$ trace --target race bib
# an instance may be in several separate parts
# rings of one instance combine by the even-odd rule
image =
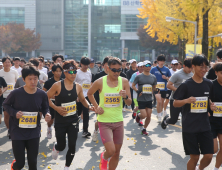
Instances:
[[[195,103],[191,103],[191,113],[203,113],[207,112],[208,101],[208,97],[196,97],[196,101]]]
[[[22,128],[36,128],[37,126],[37,118],[38,112],[23,112],[22,111],[23,115],[19,120],[19,127]]]
[[[89,89],[91,85],[89,84],[83,84],[82,87],[84,89]]]
[[[8,86],[7,91],[10,92],[14,90],[14,85],[12,83],[8,83],[7,86],[7,88]]]
[[[73,102],[66,103],[62,103],[61,106],[66,108],[64,109],[68,112],[67,115],[63,116],[65,117],[70,116],[76,114],[76,101]]]
[[[222,117],[222,103],[218,102],[213,103],[216,105],[216,109],[213,113],[213,116],[216,117]]]
[[[104,96],[104,107],[119,107],[120,105],[121,95],[120,97],[119,93],[105,93]]]
[[[163,82],[157,82],[156,88],[159,88],[161,90],[165,90],[165,83]]]
[[[152,94],[152,86],[147,84],[148,85],[143,85],[142,92],[142,93],[147,94]]]

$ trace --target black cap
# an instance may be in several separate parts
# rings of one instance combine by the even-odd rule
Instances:
[[[94,60],[94,59],[91,58],[90,61],[92,63],[96,62]]]
[[[81,64],[85,65],[89,65],[90,63],[90,59],[86,57],[82,57],[80,61]]]
[[[97,61],[96,64],[101,64],[101,62],[99,61]]]
[[[127,62],[127,60],[125,59],[121,59],[121,62]]]
[[[20,57],[15,57],[14,56],[13,61],[19,60],[17,61],[21,61]]]

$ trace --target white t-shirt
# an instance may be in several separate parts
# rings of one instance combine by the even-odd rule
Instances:
[[[44,72],[43,72],[39,70],[40,74],[39,76],[39,80],[42,80],[47,81],[48,79],[47,73],[46,75]],[[44,84],[45,83],[40,83],[40,84],[43,89]]]
[[[5,80],[7,84],[8,88],[8,90],[3,93],[3,98],[7,98],[7,97],[14,88],[16,82],[19,77],[18,72],[16,70],[10,69],[10,71],[9,72],[5,72],[3,68],[1,71],[0,69],[0,77],[3,77]]]
[[[178,69],[175,71],[173,71],[172,67],[170,70],[171,76],[177,71],[178,71]]]
[[[87,97],[87,93],[91,85],[92,78],[92,74],[90,70],[88,68],[86,72],[84,72],[79,69],[77,71],[76,79],[75,77],[75,82],[80,84],[82,86],[84,97]]]
[[[22,69],[19,65],[19,68],[15,68],[15,66],[12,66],[11,69],[16,70],[18,73],[19,77],[21,77],[21,73]]]
[[[39,72],[40,71],[44,72],[47,76],[47,68],[43,67],[42,68],[41,70],[39,68]]]

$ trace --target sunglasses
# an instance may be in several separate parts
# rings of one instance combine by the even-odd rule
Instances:
[[[110,70],[115,73],[115,72],[119,72],[118,73],[122,71],[121,67],[120,69],[111,68],[109,67]]]
[[[145,64],[147,65],[143,65],[146,67],[151,67],[151,64]]]
[[[72,71],[74,70],[68,70],[70,71],[67,70],[63,70],[69,74],[76,74],[77,72],[77,70]]]

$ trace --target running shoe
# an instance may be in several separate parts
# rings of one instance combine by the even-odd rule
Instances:
[[[164,118],[167,114],[166,110],[164,110],[163,112],[163,116]]]
[[[124,107],[122,110],[124,113],[126,111]]]
[[[138,113],[136,117],[136,122],[139,123],[140,121],[140,116],[139,118]]]
[[[52,138],[52,129],[49,129],[48,127],[47,134],[47,138],[50,139]]]
[[[16,160],[13,160],[12,164],[11,162],[11,170],[15,170],[13,168],[14,162],[16,162]]]
[[[147,133],[146,129],[143,129],[141,133],[143,135],[148,136],[148,131]]]
[[[56,142],[53,147],[52,153],[52,157],[55,161],[56,160],[59,154],[59,150],[58,152],[55,148]]]
[[[158,122],[159,123],[163,122],[162,121],[162,117],[161,116],[157,116]]]
[[[100,160],[99,169],[102,170],[107,170],[107,165],[108,161],[103,158],[104,152],[102,152],[100,156]]]
[[[163,119],[161,125],[162,129],[166,129],[166,128],[168,124],[165,123],[166,121],[169,116],[167,114]]]
[[[69,170],[69,167],[65,167],[64,170]]]
[[[135,112],[134,113],[133,111],[132,118],[135,119],[137,115]]]
[[[92,138],[92,139],[95,143],[98,139],[98,131],[94,131]]]
[[[196,166],[195,170],[199,170],[199,166]]]
[[[138,126],[143,126],[143,124],[142,119],[138,124]]]
[[[82,137],[87,137],[91,136],[91,133],[89,132],[83,132],[82,135]]]

